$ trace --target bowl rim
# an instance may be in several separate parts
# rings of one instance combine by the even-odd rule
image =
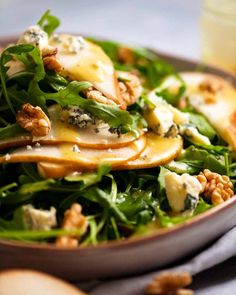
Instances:
[[[123,240],[115,240],[109,241],[105,243],[101,243],[96,245],[88,245],[75,248],[65,247],[58,247],[54,244],[43,244],[37,243],[22,242],[15,240],[0,239],[0,246],[9,246],[12,248],[30,249],[34,250],[59,252],[80,252],[84,253],[91,250],[114,250],[118,248],[120,249],[123,248],[142,245],[153,241],[159,238],[161,239],[167,237],[171,234],[180,232],[202,223],[214,216],[218,215],[220,211],[221,212],[227,211],[234,203],[236,206],[236,194],[233,197],[221,204],[211,208],[205,212],[201,213],[182,223],[174,225],[173,227],[162,228],[155,230],[149,234],[127,238]]]
[[[117,248],[121,249],[123,248],[142,245],[153,241],[157,239],[161,239],[167,237],[171,234],[186,230],[191,227],[200,224],[219,213],[227,210],[234,204],[236,204],[236,194],[233,197],[221,204],[211,208],[206,211],[195,216],[190,219],[183,222],[184,223],[177,224],[171,227],[157,229],[147,234],[132,237],[121,240],[114,240],[103,243],[99,243],[95,245],[88,245],[75,248],[65,247],[58,247],[54,244],[43,244],[37,243],[23,242],[15,240],[0,239],[0,246],[9,246],[10,248],[29,249],[39,251],[51,251],[59,253],[62,252],[80,252],[84,253],[88,251],[103,250],[116,250]],[[155,54],[166,60],[166,58],[175,60],[179,62],[185,62],[196,66],[200,65],[204,67],[204,71],[212,70],[221,76],[223,76],[228,79],[236,85],[236,76],[232,73],[217,67],[203,63],[197,60],[191,59],[154,49],[147,46],[142,46],[145,48],[151,50]],[[11,35],[7,36],[0,36],[0,43],[10,43],[17,39],[17,35]],[[104,40],[108,40],[110,39],[98,36],[97,39]]]

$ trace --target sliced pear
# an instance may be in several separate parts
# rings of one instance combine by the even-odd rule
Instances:
[[[89,169],[93,169],[97,167],[100,163],[107,163],[113,166],[119,165],[130,160],[136,159],[139,155],[144,149],[146,145],[146,138],[147,137],[143,136],[136,140],[129,145],[128,146],[115,149],[98,150],[85,148],[80,148],[76,145],[67,144],[63,144],[54,146],[40,146],[37,144],[34,146],[17,148],[16,150],[1,157],[0,158],[0,163],[30,162],[48,162],[65,164],[70,165],[74,165],[75,168],[82,167]]]
[[[45,162],[39,162],[37,165],[38,171],[41,176],[46,179],[51,178],[55,179],[62,178],[66,176],[75,172],[81,172],[84,170],[82,169],[76,168],[72,165],[61,164]]]
[[[147,142],[146,147],[140,155],[139,157],[134,160],[125,163],[115,168],[115,169],[120,170],[124,170],[139,169],[155,167],[160,165],[164,165],[177,157],[177,155],[181,152],[183,143],[183,139],[179,136],[175,138],[163,138],[152,132],[148,132],[146,136],[147,136]]]
[[[135,160],[131,160],[121,164],[122,165],[112,166],[116,170],[124,170],[139,169],[155,167],[159,165],[163,165],[169,162],[175,158],[182,149],[182,141],[181,137],[173,138],[164,138],[159,136],[152,132],[148,132],[147,135],[147,142],[146,147],[143,151]],[[42,176],[46,178],[61,178],[75,172],[83,172],[83,170],[79,169],[72,165],[66,165],[51,163],[40,162],[38,165],[38,169]]]
[[[204,115],[218,132],[225,141],[231,146],[233,150],[236,150],[236,89],[229,82],[222,78],[211,74],[203,73],[181,73],[182,78],[183,78],[187,85],[187,94],[189,98],[189,102],[193,108]],[[213,83],[215,88],[218,89],[216,92],[213,100],[209,102],[206,98],[206,92],[199,86],[206,81]]]
[[[42,295],[40,294],[49,295],[86,295],[81,290],[75,287],[60,279],[42,272],[24,269],[14,269],[8,270],[1,271],[0,276],[0,285],[1,295],[33,295],[31,294],[38,295]]]
[[[118,136],[118,134],[109,132],[109,125],[105,124],[96,126],[97,125],[92,125],[85,128],[80,128],[62,121],[60,119],[60,115],[61,107],[58,105],[54,105],[49,108],[49,113],[51,124],[51,129],[48,135],[44,137],[38,138],[34,138],[28,133],[23,133],[20,135],[13,138],[9,138],[0,140],[0,150],[6,148],[18,146],[23,146],[32,144],[32,142],[36,141],[43,145],[53,145],[61,143],[72,143],[82,147],[86,147],[95,149],[99,149],[118,148],[126,146],[138,138],[132,133],[122,134]],[[140,130],[140,136],[144,133]]]
[[[109,125],[105,124],[97,125],[91,125],[86,128],[80,128],[67,123],[60,120],[60,113],[61,109],[59,105],[55,105],[49,108],[50,119],[52,126],[52,130],[45,140],[55,140],[61,142],[72,142],[79,145],[79,146],[92,148],[96,149],[113,148],[117,148],[121,147],[126,146],[138,138],[132,133],[122,134],[119,136],[109,131]],[[140,129],[140,137],[142,133],[143,133]]]
[[[60,74],[70,80],[87,81],[91,82],[95,88],[101,91],[106,96],[114,101],[118,104],[121,104],[121,100],[118,86],[118,82],[115,73],[113,63],[100,46],[88,41],[81,37],[65,34],[53,35],[49,40],[49,45],[53,46],[57,48],[57,57],[62,67]]]

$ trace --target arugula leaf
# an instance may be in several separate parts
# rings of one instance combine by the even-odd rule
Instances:
[[[21,185],[17,190],[5,192],[0,195],[0,200],[1,204],[7,204],[9,205],[22,203],[28,201],[32,198],[35,193],[47,190],[54,184],[55,184],[55,180],[51,179],[46,179],[48,180],[44,180],[25,184]]]
[[[60,26],[60,21],[57,17],[50,14],[50,10],[47,10],[40,19],[37,24],[41,27],[41,29],[45,31],[49,36],[56,30],[56,28]]]
[[[217,138],[217,133],[214,129],[209,123],[206,119],[205,117],[200,114],[189,112],[189,115],[190,123],[194,125],[202,135],[207,136],[210,140],[211,141]]]
[[[67,86],[61,89],[55,93],[47,93],[42,91],[39,86],[36,82],[32,81],[29,91],[29,96],[39,98],[51,101],[52,100],[58,103],[63,107],[68,105],[72,105],[81,107],[81,108],[107,123],[112,127],[117,128],[121,128],[121,132],[125,133],[131,131],[136,128],[137,117],[133,116],[127,111],[122,110],[118,107],[105,104],[99,103],[94,100],[84,99],[79,93],[92,85],[88,82],[82,82],[74,81],[70,82]]]
[[[42,84],[42,89],[44,89],[45,88],[47,92],[50,92],[50,90],[54,91],[58,91],[61,90],[67,86],[69,82],[63,77],[60,75],[52,71],[47,71],[44,79],[40,83],[40,87]]]
[[[124,214],[112,200],[109,194],[102,190],[97,187],[92,187],[83,192],[83,197],[93,202],[99,203],[101,206],[113,213],[118,220],[125,223],[129,223],[125,215]]]
[[[7,72],[9,68],[8,63],[10,61],[14,58],[21,62],[25,65],[27,71],[33,74],[33,78],[35,81],[39,81],[44,78],[45,74],[43,63],[38,49],[32,45],[26,44],[13,45],[15,46],[8,47],[2,52],[0,60],[0,75],[3,93],[7,103],[11,111],[15,116],[15,110],[12,101],[11,101],[9,92],[6,84],[8,79]]]
[[[150,84],[151,88],[154,88],[158,86],[162,81],[165,77],[173,73],[173,67],[168,64],[162,60],[160,59],[156,59],[148,64],[147,66],[142,68],[142,70],[145,74],[147,77]]]
[[[171,227],[177,224],[182,223],[192,218],[192,217],[204,212],[214,207],[214,206],[207,203],[201,198],[200,197],[198,204],[196,208],[193,212],[186,216],[185,215],[171,216],[169,215],[164,211],[159,208],[156,209],[156,213],[158,217],[158,219],[162,227]]]
[[[165,169],[166,168],[171,171],[176,173],[179,174],[187,173],[191,175],[198,174],[201,170],[203,165],[203,161],[195,160],[189,160],[175,161],[173,160],[165,165]]]
[[[165,181],[166,180],[164,180],[166,172],[169,172],[167,171],[169,170],[164,167],[160,167],[160,172],[158,176],[158,193],[160,198],[160,202],[161,202],[165,199],[166,199]]]
[[[160,85],[165,77],[174,73],[174,70],[172,66],[161,59],[152,51],[148,49],[139,47],[134,48],[129,46],[117,43],[117,42],[92,39],[92,41],[96,43],[101,46],[106,53],[112,60],[116,69],[121,70],[129,71],[135,69],[139,71],[147,82],[147,86],[152,89]],[[119,49],[123,47],[128,48],[133,54],[133,62],[130,64],[122,64],[119,59]]]
[[[43,179],[38,172],[38,170],[36,169],[34,164],[30,163],[22,163],[21,166],[21,168],[25,176],[30,179],[30,182],[35,182],[43,180]],[[22,176],[21,174],[20,176]]]
[[[85,173],[77,175],[70,175],[65,177],[65,180],[69,182],[82,182],[83,184],[83,188],[84,188],[97,183],[101,181],[103,176],[108,174],[110,172],[111,168],[109,165],[105,165],[103,164],[99,166],[97,173]]]
[[[157,216],[160,223],[162,227],[171,227],[177,224],[182,223],[190,218],[190,216],[173,216],[175,217],[170,216],[164,211],[159,208],[157,208],[156,211]]]
[[[1,81],[2,91],[6,100],[6,102],[8,105],[10,109],[13,114],[14,115],[15,115],[15,111],[10,99],[8,95],[8,93],[6,85],[7,74],[6,74],[8,69],[10,68],[5,65],[12,59],[12,56],[5,50],[1,53],[0,60],[0,77]]]
[[[229,175],[232,177],[236,177],[236,163],[232,163],[230,166],[230,171]]]
[[[214,207],[214,205],[209,204],[206,202],[201,198],[200,198],[197,206],[195,210],[194,211],[194,215],[197,215],[202,213]]]
[[[184,83],[183,79],[177,74],[170,73],[172,74],[167,76],[165,75],[161,83],[155,90],[156,95],[161,97],[169,103],[169,104],[176,105],[185,92],[186,88],[185,81]],[[172,85],[174,85],[177,84],[176,89],[172,90]]]
[[[21,206],[14,211],[13,217],[11,220],[7,220],[0,218],[0,238],[1,236],[1,232],[4,231],[13,231],[22,230],[26,230],[26,227],[23,218],[23,211]]]
[[[116,202],[117,202],[117,206],[127,218],[131,221],[136,224],[146,223],[151,220],[154,214],[154,207],[156,206],[157,200],[154,199],[152,195],[152,191],[145,190],[133,190],[132,192],[126,193],[120,193],[118,194]]]
[[[199,148],[195,146],[189,146],[185,151],[178,159],[179,160],[183,161],[188,164],[188,161],[195,161],[195,164],[197,164],[196,160],[197,162],[198,160],[200,171],[201,171],[205,169],[208,169],[214,172],[216,172],[223,175],[228,173],[227,172],[228,168],[225,161],[225,152],[222,156],[222,149],[220,148],[215,150]]]
[[[69,236],[81,236],[82,234],[81,230],[77,229],[72,230],[58,229],[53,229],[48,231],[44,230],[5,230],[1,230],[1,225],[0,228],[0,238],[8,239],[12,240],[29,241],[44,241],[50,238],[56,238],[56,237],[68,235]]]
[[[25,130],[20,127],[17,123],[13,124],[12,124],[2,128],[0,128],[0,139],[2,139],[11,138],[21,134],[24,134],[25,132]]]
[[[19,44],[6,48],[2,54],[4,56],[10,56],[12,60],[13,57],[18,60],[24,64],[27,71],[33,73],[34,73],[34,79],[35,81],[39,81],[43,79],[45,75],[45,72],[43,62],[38,48],[32,45],[28,44]],[[6,63],[2,64],[5,68]],[[5,71],[6,73],[6,68]]]

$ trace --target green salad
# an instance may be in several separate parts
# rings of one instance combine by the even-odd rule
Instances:
[[[184,222],[203,212],[226,201],[234,196],[234,185],[236,181],[236,89],[227,81],[217,76],[201,72],[176,72],[174,68],[150,50],[129,46],[111,41],[106,41],[72,35],[54,33],[61,22],[47,11],[35,25],[29,27],[16,42],[1,50],[0,59],[0,239],[5,239],[54,244],[58,247],[79,247],[139,236]]]

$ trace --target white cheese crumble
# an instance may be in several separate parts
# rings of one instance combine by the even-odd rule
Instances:
[[[56,226],[57,225],[56,214],[56,209],[53,207],[50,208],[50,210],[46,210],[36,209],[31,205],[26,205],[22,207],[23,211],[23,219],[27,229],[30,230],[49,230]]]
[[[85,47],[85,42],[83,37],[79,36],[71,36],[67,41],[66,43],[69,54],[70,53],[76,54],[77,53],[82,49]]]
[[[185,173],[181,175],[179,175],[173,172],[167,172],[165,175],[165,187],[168,201],[171,208],[174,212],[181,212],[187,210],[194,210],[196,207],[199,199],[199,195],[202,189],[202,185],[200,183],[195,177]]]
[[[174,137],[178,135],[178,130],[177,126],[182,125],[180,124],[188,123],[189,119],[188,114],[183,113],[169,104],[160,97],[156,96],[155,90],[149,93],[148,97],[153,104],[155,109],[148,109],[144,116],[147,121],[149,126],[154,132],[163,137]]]
[[[27,145],[26,148],[28,150],[32,150],[32,146],[31,145]]]
[[[82,36],[78,36],[68,35],[66,39],[64,35],[62,35],[54,34],[50,39],[50,43],[54,45],[61,44],[68,53],[75,54],[79,53],[86,45],[86,43],[83,37]]]
[[[18,41],[18,44],[30,44],[38,47],[41,53],[43,49],[49,46],[48,43],[48,34],[44,31],[37,25],[33,26],[30,26],[20,37]]]
[[[153,112],[155,113],[156,119],[155,131],[160,135],[163,136],[167,133],[173,124],[173,115],[168,109],[163,106],[159,106],[161,107],[157,107]]]

